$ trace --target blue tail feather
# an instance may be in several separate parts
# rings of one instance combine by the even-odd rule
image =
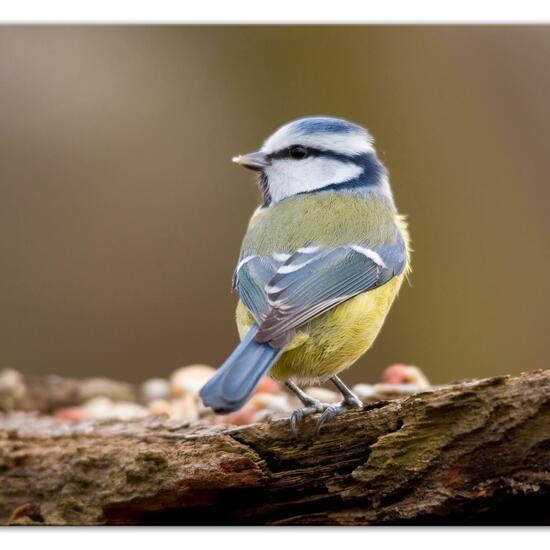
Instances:
[[[240,409],[250,397],[263,376],[267,373],[279,357],[282,351],[272,348],[269,344],[257,342],[255,338],[258,329],[256,325],[251,328],[242,341],[215,374],[200,391],[200,396],[205,406],[211,407],[215,412],[224,414]]]

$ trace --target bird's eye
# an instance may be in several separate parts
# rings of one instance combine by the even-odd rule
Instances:
[[[289,148],[289,152],[290,158],[294,159],[295,160],[300,160],[306,158],[308,155],[308,150],[306,147],[299,145],[294,145]]]

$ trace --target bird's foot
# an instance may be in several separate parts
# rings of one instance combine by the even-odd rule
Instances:
[[[349,410],[356,408],[362,409],[363,405],[362,401],[335,375],[329,379],[335,384],[342,394],[344,398],[342,402],[338,404],[328,404],[317,400],[308,395],[293,382],[287,379],[286,385],[290,391],[294,393],[300,400],[304,404],[303,408],[295,410],[292,415],[290,421],[291,429],[294,436],[298,439],[298,425],[305,417],[315,414],[320,413],[321,415],[316,424],[315,436],[318,436],[321,428],[325,422]]]
[[[322,427],[327,421],[348,411],[354,409],[363,409],[363,403],[357,396],[352,395],[346,397],[341,403],[333,405],[329,405],[322,413],[317,421],[315,429],[315,436],[318,436]]]
[[[298,439],[298,424],[308,416],[315,414],[322,413],[317,421],[315,429],[315,436],[319,435],[322,426],[329,420],[344,413],[349,410],[357,408],[363,408],[363,404],[361,400],[354,396],[350,396],[338,404],[331,404],[325,403],[312,399],[306,403],[306,407],[295,410],[292,414],[290,421],[291,429],[294,436]]]
[[[323,413],[331,407],[331,405],[311,398],[305,403],[306,406],[302,408],[295,410],[292,414],[290,420],[290,426],[293,434],[296,439],[298,439],[298,424],[303,421],[306,417],[314,414]]]

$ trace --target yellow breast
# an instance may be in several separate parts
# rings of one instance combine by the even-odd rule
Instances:
[[[400,275],[379,288],[363,293],[347,301],[304,325],[271,370],[270,375],[274,378],[281,381],[291,378],[298,383],[323,381],[348,367],[370,348],[381,328],[388,312],[401,286],[404,275]],[[239,333],[242,339],[254,322],[253,317],[243,303],[239,301],[236,314]]]
[[[381,287],[360,294],[307,323],[300,330],[270,371],[270,376],[283,382],[289,378],[298,383],[312,383],[323,381],[347,368],[371,347],[381,328],[392,304],[411,269],[409,261],[402,274],[392,279]],[[236,317],[239,334],[242,340],[254,322],[253,316],[240,300],[236,312]],[[397,214],[394,219],[402,234],[408,251],[410,240],[405,218]]]

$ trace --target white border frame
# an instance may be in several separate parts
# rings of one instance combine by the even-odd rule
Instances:
[[[0,23],[192,23],[196,24],[209,23],[221,24],[226,23],[266,24],[281,23],[320,23],[324,24],[367,23],[469,23],[541,23],[550,21],[550,3],[539,0],[523,0],[519,2],[484,0],[462,0],[458,2],[446,2],[431,0],[387,0],[381,3],[370,0],[341,0],[323,3],[318,0],[277,0],[269,2],[258,0],[202,0],[198,2],[190,0],[100,0],[86,1],[64,0],[3,0],[0,6]]]

